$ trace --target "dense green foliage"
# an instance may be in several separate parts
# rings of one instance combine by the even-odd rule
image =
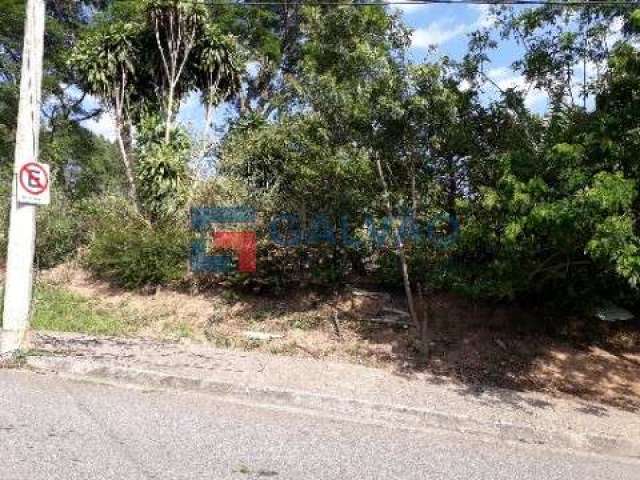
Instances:
[[[252,114],[241,118],[222,144],[219,173],[244,180],[255,202],[268,213],[289,209],[309,216],[320,211],[328,216],[338,234],[338,219],[346,213],[357,227],[367,213],[379,218],[387,214],[385,197],[389,199],[395,216],[410,211],[420,226],[446,212],[459,218],[462,225],[454,243],[443,249],[423,240],[405,246],[413,281],[488,298],[554,302],[555,306],[580,307],[607,299],[628,300],[635,297],[638,275],[636,131],[638,119],[636,63],[639,54],[628,40],[635,35],[629,9],[582,9],[572,18],[566,9],[548,7],[516,11],[505,9],[498,13],[497,33],[524,39],[526,55],[514,65],[527,79],[548,92],[552,109],[545,119],[527,110],[522,93],[516,89],[503,90],[497,101],[489,102],[479,88],[491,81],[484,74],[488,50],[499,45],[489,31],[473,34],[468,55],[459,63],[445,60],[416,65],[405,62],[406,34],[398,20],[380,8],[342,10],[307,6],[297,12],[296,21],[307,40],[301,44],[294,79],[283,85],[271,85],[271,117]],[[362,243],[344,263],[339,255],[329,264],[341,270],[332,280],[359,270],[357,265],[368,264],[383,282],[399,282],[392,245],[377,251]],[[565,72],[576,70],[580,61],[597,61],[609,73],[581,87],[596,102],[592,109],[573,101],[574,89]],[[624,34],[610,52],[601,39],[610,33],[596,19],[628,21]],[[304,250],[305,262],[313,264],[322,258],[317,248]],[[288,252],[292,266],[301,263],[294,252]],[[585,51],[580,35],[588,36],[589,51]],[[382,178],[375,172],[378,161],[383,167]],[[341,244],[334,255],[346,250]]]
[[[83,259],[87,267],[98,276],[109,280],[118,285],[131,288],[170,283],[182,279],[186,273],[189,244],[189,236],[185,227],[186,219],[181,222],[171,221],[151,224],[122,199],[106,198],[99,203],[95,202],[85,207],[86,220],[92,233],[87,246],[87,252]]]
[[[63,262],[73,256],[79,247],[85,243],[87,236],[86,228],[83,224],[82,218],[78,206],[61,195],[56,194],[52,199],[52,203],[49,208],[40,210],[37,215],[36,264],[40,268],[48,268]]]
[[[495,26],[471,34],[468,52],[459,62],[444,57],[418,63],[407,60],[411,34],[398,15],[381,5],[354,8],[303,4],[254,6],[201,4],[177,0],[107,1],[89,15],[67,2],[53,2],[47,76],[46,96],[52,99],[51,118],[43,132],[42,158],[53,165],[59,197],[41,222],[40,255],[42,265],[53,265],[86,245],[85,263],[97,274],[128,287],[170,282],[185,276],[189,237],[187,214],[189,207],[248,205],[259,210],[258,272],[238,279],[244,284],[281,288],[302,283],[333,287],[356,277],[394,286],[426,287],[456,290],[475,297],[548,303],[570,309],[613,300],[635,309],[640,303],[639,171],[640,137],[640,52],[637,47],[640,13],[624,7],[497,8]],[[7,13],[0,30],[0,154],[7,167],[15,131],[18,56],[20,32],[9,25],[22,17],[16,1],[0,0]],[[530,110],[519,88],[500,89],[487,74],[490,54],[505,37],[521,42],[523,54],[512,66],[526,81],[548,94],[549,110],[544,116]],[[176,121],[181,105],[188,98],[199,98],[206,112],[206,131],[211,125],[214,109],[224,103],[235,112],[221,141],[213,147],[190,135]],[[115,122],[117,146],[97,138],[76,125],[85,113],[83,103],[60,91],[63,84],[95,96]],[[295,214],[307,236],[299,245],[281,245],[269,238],[269,221],[284,213]],[[199,178],[190,167],[197,161],[211,164],[212,178]],[[325,238],[312,237],[316,218],[323,218]],[[406,217],[423,235],[417,238],[406,231]],[[586,64],[601,74],[587,78]],[[402,276],[397,261],[406,262],[407,276]],[[623,26],[613,36],[610,25]]]
[[[47,2],[43,89],[43,126],[40,137],[40,161],[50,164],[53,189],[51,206],[39,210],[37,220],[36,264],[41,268],[51,267],[73,256],[86,240],[87,232],[80,215],[79,203],[90,196],[121,192],[123,184],[122,170],[117,162],[117,151],[111,143],[81,127],[78,122],[99,115],[100,110],[88,109],[82,100],[86,97],[72,87],[76,79],[66,63],[70,48],[88,23],[87,8],[97,2],[85,1],[56,0]],[[17,116],[19,76],[21,65],[25,1],[20,0],[1,0],[0,5],[0,174],[2,181],[0,211],[3,228],[0,237],[0,249],[2,257],[6,254],[10,203],[11,175]]]

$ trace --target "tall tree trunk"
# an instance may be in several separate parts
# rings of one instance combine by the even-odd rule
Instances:
[[[416,182],[416,171],[415,166],[412,162],[410,174],[411,178],[410,180],[411,184],[411,201],[412,207],[411,211],[412,221],[415,223],[417,219],[418,200],[418,196]]]
[[[126,98],[127,73],[125,69],[121,67],[121,75],[119,84],[115,85],[112,95],[114,102],[114,120],[116,131],[117,141],[125,170],[128,185],[127,193],[132,205],[136,212],[139,212],[137,194],[133,170],[129,155],[131,145],[126,145],[123,134],[125,127]],[[127,134],[128,141],[130,141],[130,130]]]
[[[117,142],[120,150],[121,156],[125,170],[125,174],[127,178],[128,188],[128,196],[137,212],[138,211],[137,196],[134,174],[123,136],[123,126],[122,122],[119,118],[116,122],[116,126]]]
[[[404,288],[410,316],[419,337],[420,342],[422,343],[422,338],[426,337],[421,318],[417,312],[410,281],[408,267],[404,245],[400,232],[397,226],[393,221],[393,210],[388,185],[384,173],[380,157],[376,153],[376,165],[379,177],[383,190],[384,205],[391,225],[392,233],[394,237],[396,252],[399,258]],[[428,345],[421,345],[423,353],[427,354]]]
[[[165,125],[165,136],[164,140],[165,144],[169,144],[171,131],[172,119],[173,114],[174,94],[175,89],[173,85],[169,89],[168,95],[166,116]]]
[[[133,125],[129,119],[129,121],[125,120],[123,123],[122,132],[124,147],[127,153],[128,160],[132,171],[135,171],[136,163],[136,159],[134,149],[133,133],[134,129]]]
[[[456,209],[456,200],[458,197],[457,193],[458,193],[456,174],[455,161],[455,157],[448,157],[447,162],[447,206],[447,210],[450,215],[454,214]]]

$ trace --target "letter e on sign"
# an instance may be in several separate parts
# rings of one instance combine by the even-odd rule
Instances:
[[[40,205],[48,205],[50,202],[50,172],[49,165],[36,162],[31,162],[21,165],[17,175],[17,201],[21,203]]]

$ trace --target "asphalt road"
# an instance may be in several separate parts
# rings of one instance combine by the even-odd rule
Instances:
[[[320,416],[298,411],[227,402],[200,394],[152,391],[83,383],[17,370],[0,370],[0,480],[105,479],[314,479],[486,479],[581,479],[639,479],[640,461],[551,450],[528,445],[506,444],[469,435],[437,431],[417,431]]]

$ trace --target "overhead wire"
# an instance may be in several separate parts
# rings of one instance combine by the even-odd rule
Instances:
[[[607,7],[629,7],[640,6],[640,0],[565,0],[445,0],[405,0],[371,1],[367,0],[348,2],[321,0],[299,1],[272,0],[258,1],[254,0],[244,1],[196,0],[182,0],[186,2],[210,6],[289,6],[293,5],[324,6],[351,7],[378,6],[411,5],[425,5],[438,4],[455,5],[522,6],[551,6],[584,7],[592,6]]]

